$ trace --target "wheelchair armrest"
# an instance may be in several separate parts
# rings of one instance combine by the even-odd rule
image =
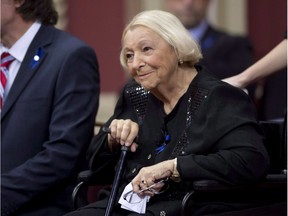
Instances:
[[[206,192],[217,191],[230,190],[236,188],[236,186],[228,185],[215,180],[198,180],[193,182],[193,189],[194,191],[203,192],[208,191]]]
[[[87,170],[80,172],[78,175],[78,183],[75,187],[72,193],[72,200],[73,208],[76,209],[78,208],[78,200],[79,194],[83,188],[93,183],[93,172],[89,170]]]
[[[82,182],[86,184],[87,185],[93,186],[94,185],[105,185],[113,183],[105,178],[100,177],[102,176],[101,173],[97,172],[94,172],[90,170],[86,170],[81,172],[78,174],[78,182]]]
[[[182,216],[190,215],[189,214],[189,206],[195,202],[195,198],[200,196],[203,197],[207,196],[208,199],[212,193],[215,197],[215,194],[219,194],[219,198],[224,196],[224,192],[227,193],[231,193],[233,190],[233,194],[237,193],[237,190],[240,190],[239,186],[230,185],[220,182],[216,180],[197,180],[193,182],[193,186],[192,190],[186,193],[186,194],[182,200],[181,209]]]
[[[86,182],[90,182],[93,177],[93,172],[90,170],[86,170],[81,172],[78,174],[78,182],[82,182],[80,181]]]
[[[231,190],[229,191],[248,190],[259,190],[272,189],[276,188],[280,186],[285,186],[287,183],[287,174],[283,173],[284,174],[268,174],[263,181],[257,182],[258,183],[253,183],[237,185],[230,185],[216,181],[217,180],[198,180],[193,182],[193,190],[199,192],[207,192],[220,191],[224,191]]]
[[[78,182],[82,182],[88,185],[102,185],[107,184],[107,179],[105,183],[105,179],[101,178],[99,178],[99,173],[97,172],[93,172],[90,170],[86,170],[81,172],[78,175]]]
[[[90,170],[84,170],[86,171],[81,171],[78,175],[78,183],[75,187],[72,193],[72,201],[74,209],[77,209],[78,207],[78,201],[80,192],[85,188],[89,186],[99,186],[103,185],[103,187],[108,185],[112,182],[107,182],[107,179],[105,178],[101,178],[101,174],[98,172],[94,172]],[[82,202],[83,202],[85,203],[86,202],[82,200]]]
[[[252,183],[239,185],[230,185],[214,180],[198,180],[193,182],[193,187],[191,191],[187,192],[182,201],[182,215],[186,215],[186,213],[189,208],[189,204],[193,203],[197,197],[202,199],[206,197],[208,199],[212,197],[216,199],[228,200],[235,200],[239,201],[248,202],[255,200],[260,199],[264,202],[276,202],[280,200],[286,200],[287,182],[287,173],[281,174],[268,174],[264,180],[256,183]]]

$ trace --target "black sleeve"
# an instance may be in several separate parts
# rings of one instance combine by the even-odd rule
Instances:
[[[209,94],[198,118],[195,118],[195,126],[191,129],[190,133],[201,134],[198,136],[191,136],[190,141],[194,145],[202,146],[203,150],[200,154],[194,154],[178,157],[178,168],[182,179],[187,179],[191,180],[200,179],[213,179],[230,184],[234,184],[242,182],[253,181],[263,177],[268,170],[269,162],[268,156],[263,144],[261,131],[255,117],[255,111],[247,95],[239,89],[232,88],[227,85],[227,87],[221,87],[213,90]]]

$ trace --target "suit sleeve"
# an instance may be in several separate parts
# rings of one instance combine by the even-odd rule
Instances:
[[[250,66],[253,62],[252,50],[252,46],[250,42],[247,38],[243,37],[233,36],[229,36],[225,35],[220,38],[214,46],[209,51],[206,57],[204,52],[203,64],[208,68],[211,73],[216,75],[219,79],[223,79],[237,74],[241,72]]]
[[[58,50],[58,53],[48,53],[62,59],[59,71],[51,71],[51,73],[58,73],[55,83],[51,108],[51,112],[47,114],[50,118],[48,139],[42,143],[42,150],[32,158],[9,172],[2,175],[1,194],[1,210],[3,215],[13,212],[31,200],[35,199],[42,194],[51,191],[58,185],[65,185],[75,177],[80,168],[80,162],[84,159],[87,147],[93,135],[95,118],[98,109],[99,97],[99,78],[98,65],[95,53],[90,47],[81,45],[76,48],[66,48],[66,50]],[[63,57],[63,52],[66,52]]]

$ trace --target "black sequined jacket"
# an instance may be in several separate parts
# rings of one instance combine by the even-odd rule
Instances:
[[[244,92],[213,77],[208,72],[202,71],[198,67],[199,72],[190,85],[186,93],[181,97],[176,106],[170,114],[166,115],[163,110],[163,103],[132,80],[125,86],[116,106],[114,114],[105,125],[109,125],[113,119],[131,119],[140,125],[140,131],[138,139],[139,147],[135,153],[129,153],[125,166],[123,181],[120,185],[119,196],[123,189],[135,176],[142,167],[152,165],[159,162],[177,157],[178,163],[177,168],[183,181],[179,183],[170,182],[170,188],[166,193],[152,197],[151,204],[158,199],[165,200],[181,199],[192,181],[198,179],[215,179],[230,184],[237,184],[243,182],[260,180],[268,170],[269,159],[262,142],[262,135],[256,120],[254,107],[249,98]],[[107,136],[101,132],[93,138],[88,154],[92,171],[105,168],[101,178],[113,178],[115,167],[118,157],[107,149]],[[156,149],[163,144],[164,134],[169,134],[170,140],[159,154]]]

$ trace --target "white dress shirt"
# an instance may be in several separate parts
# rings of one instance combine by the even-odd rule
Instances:
[[[21,36],[11,48],[4,47],[4,46],[1,42],[0,46],[1,52],[2,55],[2,52],[9,52],[15,59],[11,64],[9,67],[9,73],[7,82],[5,88],[3,100],[5,101],[5,99],[7,96],[16,77],[22,62],[31,43],[41,26],[41,23],[37,21],[33,23],[29,29]]]

